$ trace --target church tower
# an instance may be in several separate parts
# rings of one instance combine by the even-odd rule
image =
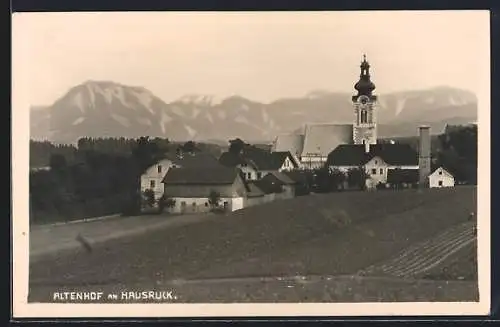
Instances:
[[[354,144],[377,144],[377,117],[376,112],[377,96],[372,94],[375,89],[375,85],[370,79],[370,65],[366,59],[366,55],[363,55],[363,60],[361,63],[360,68],[361,72],[359,81],[353,86],[358,93],[352,97],[354,112],[353,137]]]

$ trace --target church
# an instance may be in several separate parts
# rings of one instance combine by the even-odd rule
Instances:
[[[410,184],[425,182],[430,173],[430,129],[426,126],[420,127],[419,153],[407,144],[379,143],[377,139],[377,95],[373,94],[376,87],[371,79],[369,63],[364,55],[360,67],[360,76],[354,87],[356,93],[352,96],[353,120],[352,124],[340,124],[336,123],[328,124],[306,124],[303,129],[290,134],[278,136],[273,144],[273,151],[289,151],[297,156],[303,169],[316,169],[325,166],[343,171],[363,167],[367,175],[367,187],[372,188],[381,183],[386,184],[396,177],[402,178]]]
[[[289,151],[296,156],[301,163],[304,169],[315,169],[324,166],[331,151],[340,145],[347,144],[365,144],[369,145],[377,143],[377,96],[373,94],[375,86],[370,77],[370,65],[364,54],[360,67],[361,71],[359,81],[353,86],[358,93],[352,97],[352,104],[354,113],[353,118],[353,122],[347,123],[308,123],[302,128],[289,134],[279,135],[273,143],[272,151]]]

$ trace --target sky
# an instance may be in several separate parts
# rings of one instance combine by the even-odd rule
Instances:
[[[314,90],[354,92],[353,87],[359,76],[359,65],[364,52],[371,65],[372,79],[376,85],[378,94],[447,85],[479,92],[486,53],[489,49],[489,15],[488,11],[384,12],[331,12],[175,13],[171,12],[73,13],[22,13],[13,15],[13,86],[23,94],[23,100],[33,105],[50,105],[72,87],[89,80],[106,80],[128,85],[145,87],[168,103],[186,94],[204,94],[225,97],[237,94],[258,101],[266,102],[285,97],[300,97]]]

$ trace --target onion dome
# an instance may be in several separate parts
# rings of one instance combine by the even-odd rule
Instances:
[[[373,91],[376,88],[374,83],[370,80],[370,76],[369,72],[370,66],[367,60],[366,59],[366,55],[363,55],[363,60],[361,63],[360,68],[361,72],[359,81],[355,84],[354,88],[358,91],[358,95],[371,95]]]

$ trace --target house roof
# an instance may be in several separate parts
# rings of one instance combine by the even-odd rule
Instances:
[[[305,132],[304,143],[301,156],[305,156],[314,154],[326,157],[333,150],[338,146],[342,144],[348,144],[352,143],[353,133],[353,128],[352,124],[308,124],[305,128]]]
[[[330,153],[326,164],[336,166],[358,166],[366,164],[370,160],[375,157],[379,157],[390,165],[402,166],[409,165],[418,165],[418,157],[417,153],[410,145],[404,144],[380,144],[370,145],[370,152],[366,154],[364,145],[354,145],[344,144],[339,146]]]
[[[263,178],[263,179],[252,181],[252,184],[256,185],[259,189],[263,191],[265,194],[280,193],[282,192],[282,182],[277,181],[270,178]],[[267,176],[271,174],[266,175]]]
[[[268,174],[263,177],[263,178],[267,178],[266,177],[271,179],[273,177],[281,182],[285,185],[293,185],[297,183],[297,182],[282,172],[280,172],[276,171]],[[272,177],[270,176],[271,174],[272,176]]]
[[[239,174],[239,170],[220,166],[218,167],[207,167],[203,169],[189,167],[191,168],[175,168],[169,169],[162,182],[167,185],[224,185],[234,183]]]
[[[308,182],[307,173],[308,172],[297,170],[293,170],[295,171],[283,171],[282,173],[284,174],[297,183],[303,184]]]
[[[449,176],[454,178],[453,174],[451,173],[453,172],[449,172],[451,171],[445,168],[447,167],[442,166],[438,166],[436,167],[431,170],[431,174],[429,175],[432,175],[436,173],[439,169],[441,169],[445,172],[444,173],[449,175]]]
[[[254,182],[248,182],[247,185],[248,185],[248,189],[247,196],[250,197],[257,197],[262,196],[266,193],[258,187]]]
[[[272,151],[275,152],[289,151],[291,153],[295,155],[300,156],[302,152],[304,144],[304,135],[300,134],[285,134],[281,135],[278,135],[275,140],[273,144]]]
[[[419,170],[417,169],[388,169],[387,178],[387,182],[390,183],[414,183],[419,181]]]
[[[240,164],[246,163],[258,170],[278,170],[283,164],[286,158],[290,157],[293,163],[297,166],[297,164],[289,151],[271,152],[250,146],[245,148],[244,148],[240,154],[236,154],[229,152],[223,153],[219,159],[219,163],[228,167],[234,167]]]

